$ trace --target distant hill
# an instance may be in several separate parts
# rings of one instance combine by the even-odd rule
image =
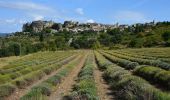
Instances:
[[[0,33],[0,37],[4,37],[10,34],[11,33]]]

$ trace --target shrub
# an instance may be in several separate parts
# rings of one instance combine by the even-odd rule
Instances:
[[[113,91],[114,91],[116,99],[121,100],[169,100],[170,98],[169,94],[166,94],[166,93],[159,90],[152,86],[147,82],[141,78],[136,76],[131,75],[131,73],[129,71],[125,70],[122,68],[116,65],[112,64],[112,65],[107,66],[107,68],[104,73],[105,79],[106,77],[108,81],[111,86]],[[97,58],[99,62],[106,58],[103,57],[101,56],[98,58]],[[105,59],[106,63],[108,63],[107,59],[106,61]]]
[[[24,75],[29,73],[32,72],[31,68],[26,68],[20,71],[20,73]]]
[[[44,76],[45,76],[45,73],[41,70],[38,71],[34,72],[36,73],[32,73],[32,76],[36,76],[39,80],[40,79]]]
[[[157,72],[154,77],[154,78],[156,81],[157,82],[166,86],[167,86],[168,89],[170,89],[170,71],[166,71],[162,70],[164,71]]]
[[[78,63],[77,59],[76,61],[70,63],[63,69],[55,75],[51,77],[39,84],[39,85],[32,88],[31,91],[30,91],[20,99],[23,100],[42,100],[46,98],[48,97],[46,96],[50,96],[51,92],[51,90],[52,92],[54,88],[55,90],[55,86],[59,84],[64,77],[69,74],[69,73],[75,66],[75,64],[79,64]],[[44,71],[49,72],[49,71],[53,71],[55,66],[51,66],[47,68],[51,69],[49,70],[46,68],[42,69],[44,70],[42,71],[37,71],[37,73],[34,73],[34,76],[37,76],[34,78],[42,77],[45,73]]]
[[[163,87],[168,88],[166,89],[170,89],[170,71],[167,71],[163,69],[157,67],[147,66],[143,66],[138,68],[137,67],[134,71],[134,75],[135,74],[142,77],[151,82],[158,84]]]
[[[96,95],[97,91],[96,86],[95,87],[95,82],[93,80],[89,79],[85,79],[81,81],[74,87],[74,93],[76,90],[77,94],[76,96],[73,92],[72,97],[74,98],[78,96],[79,97],[85,97],[89,99],[87,100],[98,100],[97,93]]]
[[[16,78],[21,76],[21,73],[17,72],[15,73],[13,73],[9,74],[9,75],[12,80],[15,79],[16,79]]]
[[[132,62],[128,60],[123,59],[115,57],[106,53],[101,52],[106,58],[115,63],[127,69],[133,69],[137,66],[140,65],[136,62]]]
[[[19,88],[21,88],[21,89],[26,87],[28,85],[27,81],[22,78],[19,78],[11,82],[13,83],[13,84]]]
[[[54,70],[50,67],[46,67],[48,68],[44,68],[43,71],[45,73],[48,75]]]
[[[93,61],[94,63],[94,56],[90,55],[92,56],[89,55],[87,58],[85,63],[84,66],[80,72],[78,76],[77,84],[74,87],[72,94],[71,93],[70,98],[72,98],[74,100],[84,99],[89,100],[98,100],[97,92],[97,88],[96,88],[94,79],[93,74],[94,66]]]
[[[160,68],[145,66],[141,66],[143,67],[136,68],[133,73],[140,76],[145,78],[149,80],[155,80],[153,78],[157,72],[161,71],[161,69]]]
[[[16,87],[10,84],[4,84],[0,86],[0,100],[2,98],[10,95],[15,91]]]
[[[95,52],[95,56],[97,63],[98,64],[101,66],[97,66],[100,68],[98,69],[105,70],[107,67],[108,66],[113,64],[109,61],[106,61],[106,59],[103,59],[99,61],[97,58],[102,58],[102,57],[99,53],[95,51],[94,54]],[[107,62],[107,63],[106,64],[106,62]]]
[[[29,92],[20,99],[21,100],[40,100],[47,97],[48,96],[50,96],[51,92],[52,85],[51,85],[47,83],[43,83],[39,85],[32,88],[30,92]]]
[[[8,75],[0,75],[0,84],[3,84],[11,80],[10,76]]]
[[[123,61],[128,63],[130,61],[136,62],[140,64],[144,64],[158,67],[168,70],[170,69],[170,64],[159,60],[145,59],[143,59],[139,57],[140,58],[127,56],[125,55],[119,54],[112,52],[105,51],[105,53],[102,52],[103,55],[104,53],[104,57],[105,56],[111,60],[113,61],[113,59],[110,59],[112,58],[108,56],[109,54],[113,56],[111,57],[115,59],[114,60],[115,63],[116,61],[115,60],[119,60],[117,62],[123,60],[125,60]],[[122,66],[124,65],[119,65]]]
[[[56,75],[52,77],[45,81],[48,83],[53,84],[51,85],[55,86],[60,83],[61,83],[61,79],[62,79],[61,75]]]
[[[46,83],[44,83],[40,85],[35,87],[32,89],[33,91],[36,90],[40,91],[42,95],[49,96],[50,96],[51,92],[50,86],[51,87],[53,86]]]
[[[28,85],[30,85],[35,81],[39,80],[40,79],[44,76],[46,76],[44,75],[46,74],[41,71],[37,71],[30,74],[26,74],[28,75],[24,76],[24,80],[26,81]]]
[[[47,100],[47,97],[43,95],[42,95],[41,91],[42,92],[41,90],[31,90],[33,91],[28,94],[20,98],[20,100]]]

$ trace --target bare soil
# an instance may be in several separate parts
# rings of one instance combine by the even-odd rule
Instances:
[[[94,71],[94,75],[95,81],[97,87],[98,93],[98,97],[99,95],[100,100],[114,100],[114,96],[111,90],[110,91],[110,87],[107,83],[103,78],[103,76],[102,78],[103,72],[100,71],[97,67],[96,62],[95,65],[96,66]]]
[[[49,98],[49,100],[62,100],[64,96],[69,94],[72,90],[73,85],[76,83],[75,79],[83,66],[86,58],[87,56],[87,55],[83,57],[80,62],[71,72],[68,76],[64,78],[65,79],[61,82],[62,83],[58,85],[56,89],[57,90],[53,92]]]
[[[53,72],[49,75],[44,76],[41,80],[38,80],[31,85],[27,87],[26,87],[23,89],[18,89],[14,92],[16,93],[14,93],[10,96],[4,99],[7,100],[19,100],[19,98],[20,98],[30,91],[32,87],[33,88],[35,86],[39,85],[40,83],[55,75],[57,75],[55,74],[59,72],[68,64],[70,63],[68,63],[64,65],[56,71]],[[75,60],[77,59],[80,58],[79,56],[74,59]]]

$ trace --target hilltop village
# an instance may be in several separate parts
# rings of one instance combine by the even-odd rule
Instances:
[[[34,21],[30,23],[27,23],[23,25],[23,32],[32,32],[36,33],[41,32],[47,29],[51,31],[50,32],[54,33],[59,32],[66,31],[74,33],[87,32],[107,32],[105,31],[110,30],[118,28],[122,31],[125,29],[131,27],[128,25],[120,25],[117,23],[113,25],[106,24],[94,23],[81,23],[74,21],[66,21],[62,24],[63,23],[56,23],[52,21],[44,21],[38,20],[40,21]],[[155,25],[154,21],[146,24],[149,25],[153,26]],[[134,25],[132,25],[134,26],[130,28],[135,28],[135,26],[139,25],[143,25],[139,23]]]

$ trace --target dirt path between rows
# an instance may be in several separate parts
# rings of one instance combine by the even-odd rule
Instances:
[[[75,78],[76,76],[77,78],[77,76],[84,64],[87,56],[87,53],[81,60],[79,64],[74,68],[68,76],[64,78],[63,82],[60,83],[62,84],[59,84],[55,92],[51,94],[51,95],[48,100],[62,100],[63,98],[63,96],[68,95],[70,91],[71,91],[74,84],[76,83]]]
[[[101,72],[97,67],[97,65],[94,61],[95,67],[94,74],[95,82],[97,87],[98,93],[98,97],[99,95],[100,100],[114,100],[114,97],[112,91],[111,92],[110,87],[105,80],[104,81],[102,74],[103,76],[103,72]]]
[[[44,76],[41,80],[37,80],[36,82],[31,85],[27,87],[24,88],[26,89],[18,89],[14,92],[16,93],[14,93],[10,96],[4,99],[7,100],[19,100],[19,98],[20,98],[30,91],[32,87],[33,88],[35,86],[39,85],[41,83],[51,77],[55,75],[56,75],[56,73],[60,72],[66,65],[73,61],[78,59],[79,58],[81,57],[79,56],[76,57],[76,58],[63,65],[63,66],[56,71],[53,72],[49,75]],[[69,57],[70,58],[65,58],[67,59],[71,58]]]

